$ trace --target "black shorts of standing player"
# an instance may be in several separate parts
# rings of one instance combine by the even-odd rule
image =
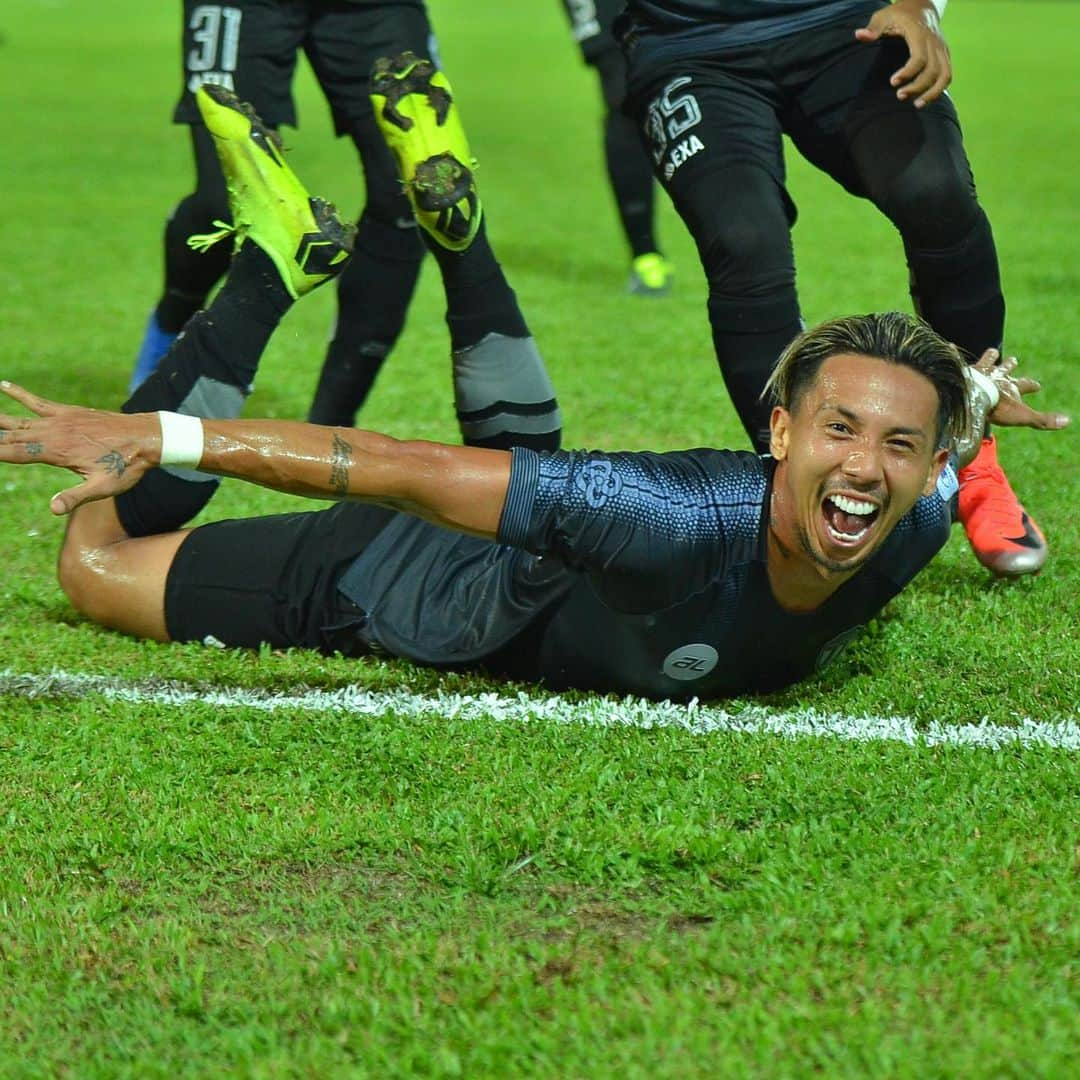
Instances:
[[[629,42],[629,109],[645,127],[655,170],[696,242],[709,286],[708,308],[716,354],[735,408],[756,448],[766,449],[770,405],[759,397],[776,360],[801,327],[790,232],[797,210],[786,188],[781,135],[788,134],[801,154],[855,195],[871,200],[896,226],[903,242],[917,309],[938,333],[974,356],[1001,343],[1005,315],[996,252],[989,223],[978,202],[953,103],[946,95],[920,109],[898,100],[888,78],[908,59],[903,40],[888,38],[872,44],[856,41],[854,32],[866,19],[848,17],[842,21],[735,50],[675,58],[647,41]]]
[[[632,262],[627,291],[635,295],[662,296],[670,288],[672,269],[659,251],[654,228],[654,187],[651,163],[642,141],[640,128],[623,110],[626,94],[626,63],[612,30],[612,24],[624,6],[625,0],[561,0],[570,22],[571,32],[581,51],[583,60],[597,71],[604,103],[603,136],[606,169],[624,234],[631,251]]]
[[[226,86],[252,104],[270,127],[298,122],[291,84],[300,52],[306,55],[329,105],[337,134],[350,137],[358,150],[364,178],[364,197],[353,259],[338,281],[338,318],[309,418],[320,423],[351,424],[377,373],[401,331],[424,252],[392,158],[376,127],[368,96],[369,74],[375,59],[409,50],[428,57],[437,54],[432,29],[422,0],[234,0],[229,4],[208,4],[185,0],[182,53],[183,89],[172,119],[190,126],[196,170],[196,189],[175,208],[165,230],[165,280],[163,293],[150,318],[132,383],[138,385],[152,370],[189,317],[200,308],[228,265],[230,244],[222,241],[203,254],[191,251],[186,242],[190,235],[211,231],[214,219],[229,220],[225,184],[211,138],[202,124],[192,94],[205,82]]]

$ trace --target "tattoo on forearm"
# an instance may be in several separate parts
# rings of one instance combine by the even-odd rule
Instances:
[[[349,481],[349,471],[351,463],[352,451],[352,446],[335,431],[333,438],[329,484],[332,491],[339,495],[347,494]]]
[[[118,477],[122,477],[127,467],[123,457],[118,451],[112,450],[97,459],[97,463],[101,464],[104,468],[106,472]]]
[[[25,449],[27,454],[32,457],[40,456],[43,452],[44,447],[42,443],[37,441],[32,441],[25,444]]]

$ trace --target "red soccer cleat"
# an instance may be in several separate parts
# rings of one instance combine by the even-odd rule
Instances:
[[[979,562],[997,575],[1016,576],[1037,572],[1044,564],[1048,555],[1048,548],[1043,534],[1021,505],[998,462],[994,435],[984,439],[974,460],[959,471],[959,517],[969,541]]]

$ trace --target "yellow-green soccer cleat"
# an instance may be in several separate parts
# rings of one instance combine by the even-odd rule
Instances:
[[[429,61],[406,51],[394,57],[377,59],[371,75],[370,95],[378,127],[396,159],[401,180],[419,225],[442,247],[462,252],[473,241],[483,217],[470,166],[474,164],[446,76]]]
[[[674,274],[674,266],[657,252],[649,252],[635,258],[632,262],[631,271],[626,290],[634,295],[657,297],[666,295],[670,290]]]
[[[233,225],[217,221],[218,232],[189,238],[188,244],[200,250],[232,233],[237,247],[248,237],[273,260],[289,293],[296,299],[338,274],[350,255],[355,230],[341,223],[332,204],[310,195],[284,160],[279,135],[263,123],[252,108],[221,86],[206,83],[196,92],[196,100],[206,126],[213,137],[226,180]]]

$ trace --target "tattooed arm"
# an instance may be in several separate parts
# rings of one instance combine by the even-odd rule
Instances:
[[[495,537],[509,480],[510,456],[507,452],[421,441],[404,441],[369,431],[316,426],[293,421],[215,420],[203,420],[204,449],[197,466],[201,471],[241,479],[284,492],[320,498],[347,498],[381,503],[475,535]],[[124,414],[64,405],[44,399],[10,383],[0,383],[0,390],[36,414],[35,418],[0,416],[0,462],[25,463],[39,462],[67,468],[84,478],[81,484],[56,494],[50,504],[54,513],[67,514],[84,502],[114,496],[132,487],[147,470],[160,464],[162,430],[156,413]]]
[[[199,468],[210,473],[243,479],[277,490],[315,497],[349,498],[377,502],[474,535],[495,537],[511,473],[509,452],[423,441],[403,441],[371,431],[326,427],[290,421],[204,420],[205,446]]]

